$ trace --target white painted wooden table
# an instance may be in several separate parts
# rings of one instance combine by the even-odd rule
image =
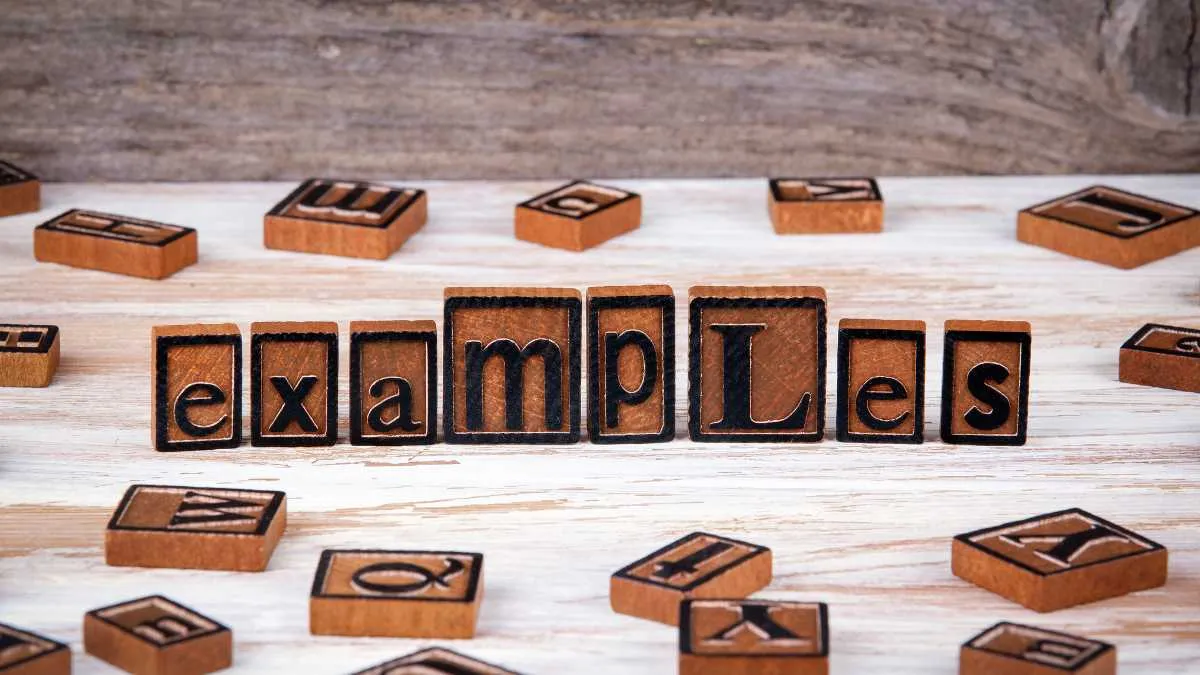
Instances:
[[[645,195],[643,228],[582,255],[540,248],[511,237],[512,206],[550,183],[433,183],[428,226],[388,262],[372,262],[269,251],[261,247],[262,216],[290,185],[50,185],[43,213],[0,220],[0,314],[7,320],[61,325],[63,361],[54,385],[44,390],[0,389],[0,618],[72,643],[77,674],[110,673],[112,669],[80,651],[80,621],[86,609],[159,591],[224,621],[235,630],[237,673],[347,673],[428,644],[405,640],[314,638],[307,632],[307,595],[319,552],[325,547],[447,547],[485,552],[487,588],[477,639],[450,646],[527,673],[673,673],[676,660],[675,630],[610,612],[606,598],[609,573],[689,530],[706,529],[769,545],[776,553],[775,581],[762,597],[826,601],[831,605],[833,673],[955,674],[958,644],[997,619],[1029,622],[1116,642],[1123,674],[1200,673],[1200,395],[1118,384],[1117,347],[1146,320],[1200,326],[1200,249],[1128,272],[1080,261],[1014,241],[1017,209],[1098,181],[1087,177],[884,180],[886,234],[776,238],[766,220],[765,181],[615,181]],[[479,284],[593,285],[670,282],[682,301],[690,284],[816,284],[828,289],[831,336],[840,317],[922,318],[930,324],[926,445],[845,445],[832,440],[834,363],[830,362],[829,440],[812,446],[695,445],[684,439],[652,446],[480,447],[261,449],[156,455],[149,447],[149,333],[155,323],[272,320],[338,320],[405,318],[440,318],[443,286]],[[1043,616],[1032,613],[950,575],[949,537],[960,532],[1069,506],[1082,506],[1159,541],[1171,549],[1170,582],[1163,588]],[[102,561],[102,527],[124,488],[137,482],[285,489],[290,499],[290,526],[266,574],[250,574],[109,568]],[[1023,447],[948,447],[935,440],[939,406],[942,322],[947,318],[1028,318],[1035,328],[1029,445]],[[31,227],[70,206],[186,224],[200,229],[201,262],[164,283],[34,263]],[[1105,178],[1111,184],[1186,204],[1200,204],[1200,176]],[[686,315],[682,303],[678,315],[681,358]],[[347,409],[343,347],[341,419]],[[686,431],[682,394],[677,427]]]

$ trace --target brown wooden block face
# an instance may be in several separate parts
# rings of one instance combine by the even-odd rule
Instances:
[[[798,178],[770,179],[769,184],[769,211],[775,231],[780,234],[875,233],[883,230],[883,200],[876,181],[871,178]]]
[[[821,440],[824,432],[825,402],[826,309],[824,289],[809,287],[700,287],[689,289],[689,430],[692,441],[729,442],[813,442]]]
[[[1029,323],[1016,321],[982,321],[950,320],[945,323],[942,394],[941,437],[945,443],[981,445],[1023,445],[1026,440],[1029,398],[1031,331]]]
[[[680,607],[680,675],[827,675],[829,660],[829,631],[827,606],[823,603],[730,599],[684,600]]]
[[[317,635],[435,638],[469,638],[474,636],[483,591],[482,554],[455,552],[359,550],[325,550],[321,556],[310,596],[310,632]]]
[[[41,208],[40,187],[40,182],[36,176],[16,166],[6,162],[0,161],[0,217],[8,216],[37,211]]]
[[[57,369],[60,356],[59,330],[56,326],[41,325],[0,324],[0,387],[45,387],[49,385]]]
[[[1194,392],[1200,392],[1200,329],[1154,324],[1146,324],[1121,346],[1119,360],[1119,378],[1121,382]]]
[[[36,260],[150,279],[164,279],[197,261],[197,232],[191,228],[108,214],[72,209],[34,229],[34,252]]]
[[[271,491],[148,485],[134,485],[128,489],[110,520],[105,535],[106,564],[116,566],[243,571],[264,571],[286,527],[286,497],[284,492]]]
[[[921,321],[897,321],[845,319],[839,322],[837,439],[846,442],[891,443],[923,443],[925,355],[925,324]]]
[[[1070,673],[1077,675],[1116,675],[1117,649],[1106,643],[1055,631],[1005,622],[1000,622],[966,642],[960,649],[959,675],[1063,675]]]
[[[1167,550],[1160,545],[1126,529],[1079,509],[1069,509],[956,536],[952,548],[952,569],[955,575],[1036,611],[1046,612],[1118,596],[1163,585],[1167,576]]]
[[[0,623],[0,675],[71,675],[71,653],[68,646],[37,634]]]
[[[772,554],[768,548],[708,533],[694,532],[619,570],[610,578],[610,603],[613,611],[670,625],[678,625],[680,603],[686,598],[743,598],[769,584],[772,576]]]
[[[520,675],[516,672],[443,648],[435,647],[422,650],[355,673],[352,675]]]
[[[386,322],[352,322],[350,326],[350,442],[355,445],[394,445],[428,444],[436,442],[436,404],[437,382],[436,325],[431,321],[390,321]]]
[[[336,444],[337,431],[338,326],[331,322],[274,322],[252,324],[251,361],[251,445],[275,447],[326,446]]]
[[[423,227],[427,218],[427,200],[425,191],[411,188],[400,188],[363,182],[314,178],[304,182],[266,215],[264,222],[264,244],[265,248],[371,259],[386,259],[402,246],[406,240]]]
[[[229,628],[199,613],[162,596],[150,596],[87,612],[83,624],[83,641],[86,652],[118,668],[135,675],[201,675],[225,669],[232,665],[232,633]]]
[[[640,196],[634,193],[582,181],[576,181],[536,197],[517,206],[515,216],[515,235],[519,239],[566,250],[582,251],[638,228],[641,222],[642,208]]]
[[[152,425],[154,448],[160,452],[234,448],[240,445],[242,437],[242,336],[236,324],[154,326],[152,330]]]
[[[1017,234],[1020,241],[1040,246],[1073,256],[1125,269],[1137,267],[1200,245],[1200,213],[1193,209],[1103,186],[1094,186],[1018,212]]]
[[[633,443],[664,441],[674,438],[675,369],[674,296],[669,286],[626,286],[622,287],[597,287],[588,289],[588,343],[589,437],[593,443]]]
[[[447,288],[445,292],[443,367],[443,413],[444,437],[448,443],[515,443],[538,444],[578,442],[580,433],[581,295],[573,289],[533,288]]]

